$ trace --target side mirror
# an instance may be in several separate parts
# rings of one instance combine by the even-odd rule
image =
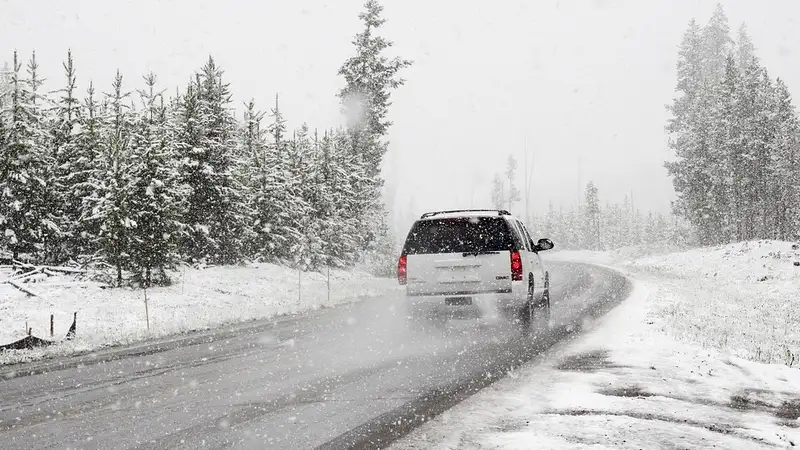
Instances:
[[[554,248],[554,244],[550,239],[544,238],[540,239],[534,247],[534,251],[537,251],[535,252],[550,250]]]

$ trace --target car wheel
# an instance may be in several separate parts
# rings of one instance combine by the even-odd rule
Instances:
[[[549,272],[545,272],[545,288],[540,305],[542,311],[543,321],[544,321],[543,326],[544,329],[549,329],[550,325],[551,315],[551,304],[550,287]]]
[[[534,325],[535,308],[534,303],[534,281],[532,276],[529,279],[527,294],[525,301],[518,314],[518,320],[523,332],[528,335],[531,332]]]
[[[545,284],[545,291],[541,299],[536,299],[534,293],[535,293],[534,284],[532,278],[529,282],[527,299],[520,311],[520,316],[519,320],[525,335],[534,335],[549,330],[550,316],[549,287],[549,282],[546,277]]]

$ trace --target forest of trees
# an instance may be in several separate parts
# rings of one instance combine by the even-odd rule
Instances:
[[[346,267],[365,259],[378,268],[394,266],[394,239],[389,234],[386,210],[381,199],[381,163],[388,144],[385,138],[391,123],[386,119],[391,91],[404,83],[397,73],[411,62],[383,55],[391,43],[374,33],[383,23],[380,4],[371,0],[360,15],[365,29],[354,38],[355,55],[344,62],[339,71],[346,85],[338,94],[348,125],[339,129],[311,130],[307,125],[288,131],[277,100],[266,114],[251,101],[246,104],[242,121],[236,118],[224,72],[211,57],[176,96],[167,96],[153,73],[144,76],[144,88],[134,91],[119,72],[103,89],[90,82],[83,92],[78,92],[77,69],[70,52],[65,60],[62,87],[55,92],[45,92],[35,52],[25,64],[15,51],[11,64],[0,76],[0,249],[13,258],[48,264],[106,264],[113,267],[119,285],[127,278],[143,285],[168,282],[168,271],[180,263],[232,264],[248,260],[275,262],[311,271],[325,266]]]
[[[779,78],[773,79],[758,58],[744,24],[739,30],[734,40],[731,36],[728,21],[722,7],[718,6],[708,24],[702,28],[692,19],[680,45],[678,64],[677,96],[669,107],[672,116],[667,126],[675,158],[666,164],[677,194],[674,211],[690,223],[700,244],[707,245],[754,239],[797,239],[800,228],[800,129],[796,110],[786,84]]]
[[[677,217],[650,211],[643,213],[626,195],[622,203],[602,203],[600,193],[593,182],[589,182],[586,187],[583,201],[579,207],[567,209],[555,209],[551,202],[547,213],[534,215],[529,226],[534,236],[551,238],[560,249],[614,250],[630,246],[685,246],[693,243],[687,224]]]
[[[551,201],[547,213],[530,214],[526,219],[527,225],[534,236],[552,238],[559,249],[612,250],[630,246],[644,245],[649,246],[659,245],[682,246],[695,244],[694,236],[685,220],[673,215],[667,216],[661,213],[649,211],[644,214],[627,195],[621,204],[602,202],[598,187],[591,181],[586,185],[583,199],[578,207],[556,209]],[[518,204],[523,197],[516,185],[517,160],[511,155],[507,158],[504,172],[495,174],[490,189],[490,197],[493,208],[519,212]]]

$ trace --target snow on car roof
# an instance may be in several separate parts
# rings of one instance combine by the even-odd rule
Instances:
[[[502,215],[500,210],[474,211],[466,210],[464,211],[451,211],[438,213],[434,212],[428,213],[419,220],[428,220],[452,218],[471,217],[507,217],[514,218],[509,214],[505,214],[504,210]]]

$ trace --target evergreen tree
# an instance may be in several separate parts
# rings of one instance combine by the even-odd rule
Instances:
[[[102,144],[104,113],[100,104],[96,101],[93,83],[90,82],[82,108],[86,112],[79,115],[77,123],[73,128],[74,154],[69,157],[70,164],[63,166],[63,176],[59,179],[65,190],[62,207],[67,212],[66,219],[68,223],[67,231],[68,235],[67,248],[71,257],[76,258],[90,257],[96,255],[98,251],[101,221],[94,218],[99,185],[93,182],[103,180],[107,155]],[[69,155],[62,155],[66,161]]]
[[[269,234],[263,253],[263,257],[285,263],[295,263],[299,261],[294,253],[302,244],[304,236],[301,223],[304,218],[298,213],[297,208],[304,210],[302,192],[299,188],[299,182],[294,176],[292,169],[292,160],[289,153],[289,142],[285,138],[285,124],[276,96],[276,105],[271,114],[273,122],[267,130],[272,137],[272,142],[268,150],[268,157],[266,165],[269,169],[265,183],[266,189],[262,213],[268,222],[265,227]]]
[[[187,210],[183,220],[189,227],[190,232],[185,242],[185,247],[191,259],[227,264],[233,263],[241,258],[242,252],[240,237],[246,232],[243,190],[235,176],[236,121],[228,107],[230,100],[229,86],[222,81],[222,70],[218,68],[212,57],[208,61],[189,88],[182,102],[178,135],[178,148],[184,159],[181,169],[182,181],[190,187]]]
[[[739,72],[742,73],[746,70],[747,65],[750,64],[755,55],[755,48],[749,35],[746,24],[743,23],[739,28],[736,43],[736,60]]]
[[[322,248],[321,238],[317,233],[318,217],[312,208],[312,204],[315,200],[316,188],[314,184],[314,173],[316,169],[307,125],[303,124],[294,134],[285,149],[286,161],[286,169],[289,175],[285,188],[296,195],[292,209],[294,238],[288,248],[287,262],[302,269],[310,269],[313,265],[312,260],[315,253],[319,253]]]
[[[101,255],[115,267],[117,284],[123,285],[123,271],[130,266],[130,253],[132,234],[131,229],[137,225],[131,217],[131,197],[135,189],[134,167],[131,157],[131,141],[134,130],[134,117],[128,102],[130,93],[123,90],[123,76],[117,71],[110,94],[105,94],[108,107],[102,115],[99,145],[99,159],[94,161],[98,168],[91,173],[89,184],[95,189],[85,200],[90,206],[93,214],[85,220],[93,222],[93,228],[97,230],[96,245]]]
[[[6,104],[10,103],[11,83],[11,69],[7,62],[5,62],[2,69],[0,69],[0,108],[3,108]]]
[[[21,66],[15,51],[11,76],[10,101],[2,112],[6,122],[0,161],[0,192],[2,196],[0,203],[0,225],[6,245],[13,257],[17,258],[24,253],[35,256],[42,248],[46,232],[44,228],[49,226],[42,206],[43,196],[46,184],[45,155],[38,146],[43,143],[40,110],[36,103],[37,78],[23,79],[21,75]],[[34,72],[35,76],[35,60],[33,60]]]
[[[584,206],[584,230],[583,235],[586,248],[597,250],[601,249],[600,232],[600,212],[598,191],[592,180],[586,186]]]
[[[746,173],[743,164],[745,148],[742,138],[742,116],[740,112],[742,105],[740,78],[734,57],[730,54],[726,60],[725,74],[721,84],[714,87],[710,94],[714,98],[709,108],[711,123],[706,157],[697,161],[701,164],[698,168],[706,174],[704,179],[708,181],[704,215],[699,218],[709,242],[727,241],[740,230],[742,219],[742,187]]]
[[[677,67],[678,79],[676,90],[680,94],[668,108],[672,115],[666,128],[670,136],[670,146],[675,154],[675,159],[666,163],[668,173],[672,178],[677,197],[673,205],[676,212],[685,216],[702,230],[702,234],[710,242],[714,230],[708,230],[703,226],[710,210],[707,197],[711,184],[703,168],[709,165],[704,160],[708,159],[709,142],[707,122],[708,107],[714,104],[704,89],[701,30],[693,19],[681,42]]]
[[[677,194],[674,211],[688,220],[696,232],[700,243],[710,244],[772,236],[777,225],[776,202],[771,198],[775,191],[776,170],[774,150],[779,128],[774,113],[776,98],[773,82],[754,54],[754,47],[743,24],[739,31],[734,49],[724,12],[719,5],[710,22],[699,35],[693,22],[683,39],[679,53],[678,87],[679,95],[670,107],[673,116],[667,128],[676,158],[666,164]],[[698,77],[698,65],[702,76]]]
[[[731,51],[733,42],[730,37],[730,29],[727,17],[721,4],[717,4],[716,8],[709,22],[702,31],[701,38],[702,43],[701,50],[703,65],[703,76],[705,85],[711,85],[719,81],[723,75],[727,57]]]
[[[80,101],[76,96],[77,85],[76,74],[71,51],[68,51],[67,59],[63,64],[66,82],[63,88],[55,92],[58,96],[55,103],[54,116],[51,126],[52,143],[54,154],[54,183],[57,195],[53,211],[57,218],[63,237],[59,250],[59,255],[52,259],[59,260],[81,253],[86,246],[85,241],[81,236],[78,224],[81,217],[81,201],[88,193],[84,188],[90,171],[93,154],[86,154],[78,143],[78,137],[81,133],[82,110]]]
[[[507,200],[508,210],[513,210],[514,204],[521,200],[521,195],[519,190],[516,185],[515,180],[516,176],[517,162],[513,155],[509,155],[507,162],[505,175],[508,181],[508,187]]]
[[[32,186],[34,190],[34,204],[37,211],[33,213],[40,221],[37,231],[40,235],[40,244],[37,259],[49,262],[57,262],[60,258],[60,247],[63,234],[59,226],[59,201],[55,170],[55,157],[47,114],[49,107],[49,101],[42,92],[42,86],[45,80],[39,77],[39,66],[34,51],[27,66],[28,80],[30,91],[28,123],[32,156],[35,161],[35,182]]]
[[[368,177],[379,178],[381,162],[388,144],[378,140],[386,135],[391,124],[388,119],[391,91],[404,84],[404,80],[398,77],[399,71],[411,65],[411,61],[385,56],[385,51],[392,46],[392,42],[374,33],[386,22],[381,16],[383,8],[376,0],[368,0],[359,16],[363,23],[365,29],[355,37],[353,44],[356,50],[356,55],[347,59],[339,70],[339,75],[343,76],[346,84],[339,94],[342,103],[343,111],[348,119],[349,130],[353,137],[355,149],[361,152],[364,161],[368,163]]]
[[[155,280],[158,285],[169,282],[166,270],[175,267],[179,260],[178,250],[179,238],[184,230],[180,217],[187,192],[180,182],[174,142],[162,93],[156,92],[156,76],[151,73],[144,77],[146,89],[139,92],[143,107],[137,117],[131,140],[130,175],[133,180],[129,211],[134,227],[130,232],[130,267],[135,279],[145,287],[151,286]]]
[[[392,46],[392,42],[375,33],[386,22],[381,16],[383,8],[376,0],[368,0],[359,16],[364,26],[363,32],[357,34],[353,42],[357,53],[345,61],[338,72],[345,80],[345,87],[338,93],[347,121],[350,151],[360,159],[359,166],[365,171],[358,178],[358,186],[352,186],[360,199],[350,213],[364,220],[356,229],[365,249],[369,249],[378,235],[373,230],[384,229],[382,225],[388,215],[381,199],[381,188],[383,184],[380,168],[389,143],[385,139],[392,122],[388,119],[391,92],[405,83],[398,75],[402,69],[410,66],[411,62],[397,57],[390,58],[384,54]],[[371,251],[376,251],[376,247],[372,246]]]
[[[248,201],[248,210],[252,211],[251,220],[251,234],[247,240],[245,254],[249,257],[259,260],[268,260],[272,252],[269,248],[270,234],[270,190],[268,184],[273,167],[270,165],[273,161],[269,153],[265,137],[266,132],[261,123],[265,114],[256,109],[255,102],[252,100],[245,105],[244,122],[239,134],[241,152],[247,163],[242,166],[243,182],[247,182]]]
[[[769,169],[774,181],[771,194],[774,204],[772,209],[775,238],[784,240],[797,239],[800,235],[800,125],[796,111],[793,105],[791,96],[785,83],[779,78],[776,83],[773,110],[775,125],[775,136],[771,144],[770,152]]]
[[[506,197],[504,183],[500,175],[496,173],[492,182],[491,199],[493,206],[497,209],[502,209],[506,207]]]

